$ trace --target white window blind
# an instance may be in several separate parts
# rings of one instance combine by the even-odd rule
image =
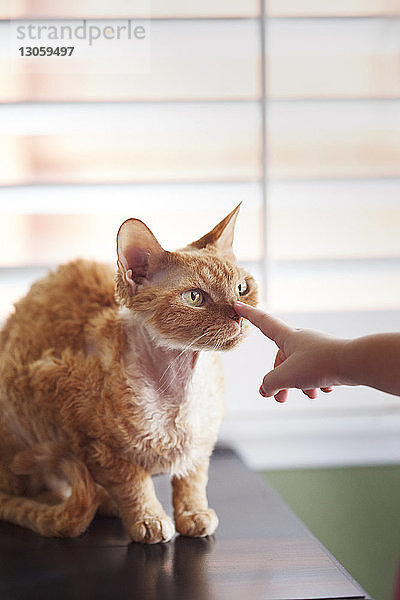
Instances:
[[[400,294],[400,8],[393,0],[306,0],[152,1],[150,14],[147,2],[17,0],[0,3],[0,277],[2,284],[0,319],[4,319],[31,282],[53,265],[80,256],[114,262],[116,229],[122,220],[135,215],[145,221],[170,250],[202,235],[238,203],[243,200],[236,241],[236,255],[260,280],[267,308],[298,325],[316,326],[343,335],[357,335],[372,330],[400,328]],[[255,418],[260,424],[252,444],[258,457],[266,438],[277,447],[279,431],[283,441],[293,437],[297,422],[305,440],[312,430],[310,418],[329,430],[329,423],[353,423],[353,431],[360,431],[359,460],[367,460],[361,440],[369,426],[378,438],[376,415],[382,407],[391,423],[397,423],[398,401],[388,397],[354,393],[349,399],[344,390],[314,406],[301,398],[283,408],[260,402],[257,396],[258,382],[274,350],[254,336],[239,352],[226,357],[227,389],[230,411],[224,435],[230,440],[241,432],[236,423],[250,422],[242,440],[245,452],[252,446],[248,438]],[[149,35],[150,63],[137,70],[134,55],[127,53],[118,68],[103,68],[94,55],[78,52],[65,59],[17,58],[9,37],[16,23],[43,22],[89,21],[104,28],[129,19],[144,26]],[[400,449],[389,435],[378,460],[400,458]],[[312,463],[310,448],[299,441],[294,452],[304,463]],[[239,382],[231,375],[238,372],[239,362],[245,366]],[[351,420],[358,410],[365,421]],[[258,358],[249,366],[250,354]],[[330,439],[338,443],[335,429]]]

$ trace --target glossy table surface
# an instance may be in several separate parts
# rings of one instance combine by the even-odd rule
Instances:
[[[178,536],[169,544],[148,546],[130,543],[119,519],[95,519],[86,533],[77,539],[44,539],[28,530],[0,521],[0,597],[5,600],[45,600],[49,598],[60,600],[90,599],[181,600],[271,600],[368,598],[366,594],[293,514],[276,493],[256,474],[248,469],[232,451],[218,448],[212,457],[208,492],[210,503],[219,516],[220,524],[214,537],[201,539],[191,539]],[[171,515],[169,479],[163,476],[155,479],[158,497]]]

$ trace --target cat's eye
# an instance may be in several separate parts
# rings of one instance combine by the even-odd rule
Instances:
[[[196,307],[202,306],[204,303],[204,297],[203,293],[199,290],[190,290],[182,293],[182,297],[184,300],[189,306]]]
[[[246,280],[244,279],[238,284],[237,289],[240,297],[246,294],[249,290],[248,285]]]

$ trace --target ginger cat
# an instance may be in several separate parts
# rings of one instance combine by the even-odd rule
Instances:
[[[246,329],[232,307],[236,299],[256,305],[257,288],[253,277],[237,266],[231,245],[239,205],[209,233],[181,250],[166,252],[143,222],[131,218],[122,224],[117,236],[118,274],[106,265],[80,260],[66,264],[36,283],[17,305],[0,333],[0,518],[31,529],[44,536],[77,536],[86,529],[98,508],[103,514],[120,516],[132,541],[153,543],[170,541],[176,530],[187,537],[212,535],[219,523],[215,512],[208,507],[206,492],[209,458],[216,440],[222,416],[222,383],[216,351],[233,349],[243,338]],[[171,473],[175,527],[155,496],[151,475]]]

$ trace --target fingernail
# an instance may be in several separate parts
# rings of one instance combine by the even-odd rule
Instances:
[[[266,397],[266,395],[262,387],[262,385],[259,390],[260,395],[263,395],[261,396]]]

